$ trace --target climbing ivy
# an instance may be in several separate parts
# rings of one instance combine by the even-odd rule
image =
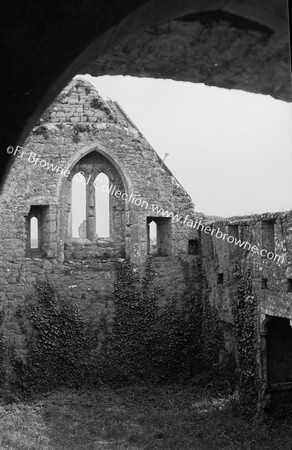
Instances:
[[[0,388],[4,385],[5,379],[5,361],[6,345],[3,334],[0,330]],[[0,327],[1,327],[3,322],[4,316],[4,311],[2,310],[0,310]]]
[[[161,290],[157,289],[153,257],[149,255],[143,272],[141,274],[129,260],[116,261],[115,300],[115,317],[110,325],[103,315],[96,326],[81,317],[76,304],[58,298],[49,279],[36,285],[37,299],[32,299],[17,309],[18,322],[25,337],[27,354],[25,362],[15,358],[14,367],[16,374],[16,387],[23,392],[43,391],[62,386],[77,387],[101,381],[115,385],[150,382],[155,383],[184,382],[225,387],[230,387],[229,378],[234,366],[229,360],[229,366],[219,365],[219,354],[223,346],[223,337],[219,325],[217,311],[211,306],[207,297],[206,277],[200,264],[193,265],[186,261],[181,261],[186,287],[182,301],[168,301],[163,308],[160,303]],[[240,321],[242,316],[238,313],[235,326],[239,329],[243,325]],[[244,370],[245,361],[242,356],[241,366]],[[241,387],[244,385],[242,376]]]
[[[224,348],[224,339],[223,332],[219,324],[218,312],[215,306],[211,304],[208,295],[209,289],[207,281],[207,276],[201,260],[191,263],[181,260],[185,281],[185,299],[191,292],[192,294],[184,307],[185,312],[189,318],[188,325],[191,329],[190,338],[194,338],[197,340],[196,357],[197,361],[195,378],[201,383],[204,382],[218,391],[222,391],[230,393],[234,391],[237,385],[237,380],[236,361],[234,355],[226,352]]]
[[[33,131],[34,134],[41,135],[47,140],[49,139],[49,134],[48,129],[46,125],[39,124],[39,125],[34,128]]]
[[[239,256],[233,260],[231,269],[228,278],[230,293],[233,302],[232,309],[234,320],[234,329],[237,342],[238,358],[238,369],[239,381],[238,386],[241,406],[248,412],[253,412],[256,407],[258,395],[259,383],[258,363],[257,361],[258,351],[257,328],[257,300],[253,292],[252,281],[252,271],[251,262],[247,259],[242,260]]]
[[[15,357],[15,350],[13,344],[7,341],[2,331],[0,331],[0,396],[2,400],[10,402],[14,400],[13,389],[13,367],[11,362]],[[0,312],[0,330],[3,324],[5,312],[3,308]]]
[[[155,292],[149,289],[152,283],[154,275],[153,267],[150,259],[147,259],[146,266],[144,275],[141,280],[139,275],[129,261],[121,262],[117,262],[116,267],[115,298],[115,305],[116,307],[114,323],[112,329],[104,343],[101,352],[101,356],[103,363],[101,367],[101,373],[104,381],[109,382],[123,383],[136,381],[140,381],[151,378],[152,369],[151,364],[151,357],[155,340],[153,333],[154,325],[157,312],[157,300]]]
[[[85,323],[80,315],[76,305],[58,299],[49,280],[37,283],[37,302],[18,307],[16,314],[22,331],[25,337],[27,349],[27,356],[25,362],[17,360],[13,363],[17,374],[17,388],[24,391],[41,390],[46,390],[62,386],[77,387],[83,384],[87,377],[90,366],[90,350],[92,342],[87,331]]]
[[[149,256],[147,261],[143,277],[139,276],[130,262],[119,262],[116,267],[117,273],[115,288],[116,292],[116,314],[113,327],[102,347],[102,373],[103,381],[121,384],[125,383],[146,381],[159,382],[189,381],[203,374],[204,381],[211,381],[213,375],[218,376],[218,371],[214,369],[219,360],[219,349],[222,342],[222,334],[219,329],[216,311],[210,306],[209,302],[202,302],[202,281],[194,289],[193,280],[194,267],[190,267],[187,262],[181,261],[183,271],[185,276],[186,288],[185,298],[181,304],[171,300],[164,308],[159,307],[159,292],[154,287],[155,272],[153,262],[153,257]],[[203,276],[197,278],[203,281]]]
[[[113,112],[103,99],[100,97],[98,98],[96,97],[91,100],[90,105],[92,108],[101,110],[105,112],[110,120],[112,120],[117,123],[117,119],[113,113]]]

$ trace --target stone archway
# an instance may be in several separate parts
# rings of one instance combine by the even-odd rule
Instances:
[[[8,4],[3,17],[3,60],[1,99],[3,115],[1,119],[2,132],[0,178],[12,160],[5,150],[9,145],[21,145],[44,110],[76,73],[87,72],[97,75],[108,73],[166,77],[195,82],[202,81],[208,84],[265,93],[291,101],[287,7],[286,1],[264,0],[208,0],[151,0],[123,0],[119,1],[91,0],[80,2],[61,0],[55,5],[30,1],[25,2],[17,1]],[[172,54],[173,43],[179,42],[178,54],[171,62],[171,66],[161,59],[161,52],[167,57]],[[243,53],[228,58],[228,50],[235,42],[244,49]],[[224,44],[218,36],[217,25],[224,22],[226,29],[222,35],[227,36]],[[215,61],[212,55],[205,61],[200,55],[209,48],[213,48],[217,56]],[[194,67],[187,67],[179,62],[183,51],[188,61],[196,60]],[[206,14],[194,39],[189,39],[202,15]],[[247,34],[240,31],[240,20],[248,21],[245,26],[251,29]],[[248,64],[248,71],[242,69],[251,51],[252,57]],[[218,13],[229,14],[229,20],[223,17],[219,18]],[[178,22],[173,22],[178,18],[187,18]],[[145,60],[147,72],[141,64]],[[263,83],[263,73],[268,75]],[[151,36],[155,38],[153,47]],[[164,30],[170,26],[170,32]],[[181,70],[174,71],[179,66]],[[141,51],[144,47],[146,54]],[[155,45],[158,40],[157,51]]]

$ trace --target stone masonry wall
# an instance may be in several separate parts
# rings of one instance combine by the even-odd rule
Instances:
[[[236,256],[245,262],[250,262],[252,269],[253,290],[258,299],[261,311],[263,313],[292,319],[291,299],[292,293],[287,292],[287,280],[292,277],[291,263],[292,241],[292,212],[268,213],[260,215],[230,218],[219,221],[208,221],[204,223],[212,228],[219,229],[224,233],[232,236],[232,227],[238,224],[239,238],[243,241],[247,241],[253,246],[269,251],[271,243],[265,233],[265,223],[274,221],[274,247],[273,251],[277,256],[275,261],[249,250],[249,246],[241,248],[232,243],[228,243],[225,239],[217,239],[214,232],[212,237],[201,232],[203,255],[203,263],[207,274],[208,286],[210,290],[209,296],[211,303],[217,305],[220,319],[227,322],[232,322],[232,299],[226,283],[226,276],[229,268]],[[223,274],[223,283],[219,290],[217,277],[219,273]],[[267,288],[263,288],[262,278],[267,280]]]
[[[147,217],[162,217],[165,209],[171,213],[192,217],[196,215],[190,198],[139,131],[133,125],[118,105],[110,101],[105,102],[88,82],[73,80],[45,113],[22,147],[6,149],[13,155],[14,163],[5,183],[0,200],[1,221],[0,234],[0,308],[4,308],[6,317],[4,327],[5,334],[21,349],[22,336],[12,315],[16,306],[35,295],[35,284],[37,280],[46,276],[50,277],[60,296],[76,301],[84,315],[96,321],[102,311],[110,322],[114,316],[114,295],[115,261],[122,257],[128,257],[139,270],[143,270],[148,252]],[[110,197],[112,216],[112,231],[110,239],[73,239],[70,234],[71,200],[71,183],[73,174],[86,167],[93,167],[97,172],[103,170],[109,174],[110,180],[121,193],[125,192],[128,196],[126,200],[114,195]],[[161,287],[161,305],[172,298],[180,302],[192,295],[191,289],[187,292],[183,267],[180,261],[185,260],[196,266],[200,259],[200,254],[189,254],[188,241],[200,238],[197,230],[184,226],[183,221],[172,220],[170,215],[168,226],[160,231],[170,244],[166,255],[154,258],[158,274],[156,283]],[[42,246],[36,250],[29,248],[29,220],[34,211],[40,211]]]
[[[237,343],[236,332],[234,328],[234,307],[236,300],[232,286],[242,291],[247,286],[237,286],[233,271],[235,267],[241,267],[246,274],[250,270],[251,290],[251,296],[256,299],[257,311],[258,367],[260,379],[264,386],[269,386],[269,377],[267,369],[273,358],[267,349],[267,338],[269,331],[266,326],[267,322],[273,318],[281,318],[288,319],[291,325],[292,315],[291,301],[292,297],[292,272],[291,268],[292,240],[292,212],[269,213],[257,215],[218,220],[206,220],[204,224],[212,229],[218,230],[244,242],[249,241],[251,248],[247,245],[240,247],[226,241],[227,235],[223,241],[221,233],[217,239],[215,231],[211,237],[209,229],[207,234],[201,230],[203,266],[206,279],[205,296],[217,308],[221,327],[224,334],[225,349],[237,355]],[[281,364],[288,367],[288,355],[284,351]],[[268,252],[274,252],[274,258],[270,253],[268,258],[259,254],[264,248],[264,256]],[[264,391],[261,402],[262,405],[266,401],[265,396],[268,390]],[[244,296],[244,302],[248,301],[248,296]]]

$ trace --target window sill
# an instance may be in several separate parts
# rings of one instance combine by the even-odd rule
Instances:
[[[108,238],[96,238],[92,241],[86,238],[70,238],[64,243],[70,244],[89,245],[87,246],[94,245],[114,245],[114,241],[112,239]]]
[[[31,249],[26,251],[25,256],[27,258],[44,258],[44,252],[39,249]]]

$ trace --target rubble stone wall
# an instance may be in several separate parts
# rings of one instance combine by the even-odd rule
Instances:
[[[13,152],[14,163],[8,176],[0,200],[1,219],[0,238],[1,246],[0,285],[1,305],[6,311],[5,327],[8,334],[21,340],[19,331],[12,318],[16,305],[27,300],[35,295],[35,282],[49,275],[60,296],[77,302],[84,316],[97,320],[102,311],[111,322],[114,314],[114,296],[115,262],[118,258],[128,258],[142,273],[149,250],[149,237],[147,233],[147,217],[155,220],[168,211],[165,217],[166,227],[157,226],[157,232],[166,247],[165,255],[156,255],[157,283],[161,289],[161,305],[174,297],[180,303],[193,293],[186,290],[184,271],[180,259],[198,261],[201,257],[189,254],[188,241],[198,239],[198,232],[171,218],[171,213],[193,217],[195,213],[191,199],[140,132],[136,129],[116,103],[103,100],[90,84],[80,80],[73,80],[47,110],[22,147],[6,150]],[[110,195],[110,212],[111,234],[109,239],[100,238],[92,233],[94,225],[94,177],[101,172],[106,173],[115,189],[114,194]],[[86,188],[88,214],[86,220],[93,223],[84,225],[90,233],[87,237],[73,238],[71,232],[71,189],[73,176],[81,171],[87,180],[93,175]],[[30,217],[38,217],[40,242],[38,249],[30,249]],[[125,193],[128,197],[120,198]]]

